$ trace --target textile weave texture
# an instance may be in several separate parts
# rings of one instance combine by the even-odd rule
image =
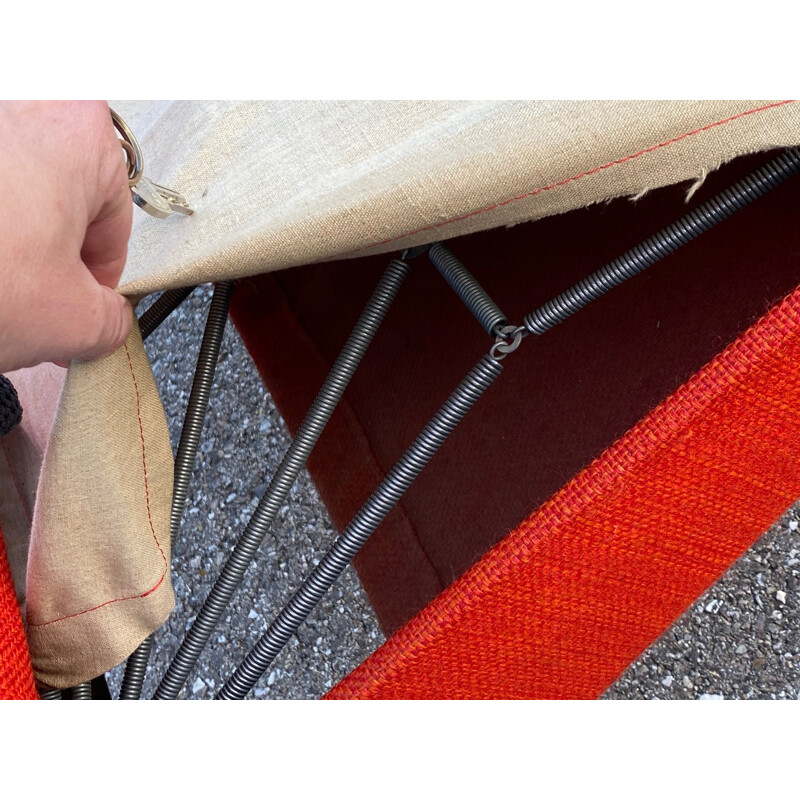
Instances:
[[[619,674],[692,603],[800,494],[800,330],[800,293],[798,289],[665,401],[493,549],[484,558],[327,695],[331,698],[519,698],[588,699],[598,697]]]
[[[16,598],[3,538],[0,532],[0,633],[0,700],[38,699],[19,607]]]

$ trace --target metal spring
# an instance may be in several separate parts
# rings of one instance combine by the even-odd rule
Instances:
[[[39,696],[41,700],[62,700],[62,694],[61,690],[57,689],[49,689],[47,690],[39,690]]]
[[[150,634],[128,658],[126,664],[121,685],[119,700],[136,700],[140,699],[149,660],[154,640],[154,634]]]
[[[174,477],[170,524],[170,540],[173,548],[179,530],[198,449],[221,345],[225,330],[234,282],[226,281],[216,285],[209,309],[203,339],[199,350],[195,372],[174,465]],[[152,633],[128,659],[120,691],[120,700],[135,700],[140,698],[153,641]]]
[[[70,699],[75,700],[92,700],[92,687],[91,682],[87,682],[71,688]]]
[[[502,365],[486,354],[471,370],[447,399],[384,479],[275,619],[250,653],[219,692],[216,699],[242,699],[246,695],[373,533],[463,418],[502,371]]]
[[[209,309],[203,338],[198,355],[196,368],[175,460],[173,494],[170,523],[170,539],[173,547],[179,530],[205,419],[222,341],[225,330],[233,287],[233,281],[225,281],[216,285]]]
[[[400,260],[393,260],[383,275],[326,379],[253,515],[247,525],[154,695],[155,699],[172,699],[176,698],[248,568],[283,503],[374,336],[409,270],[408,264]]]
[[[499,308],[457,257],[441,243],[434,243],[428,251],[429,258],[447,282],[490,336],[495,335],[498,330],[507,324],[507,317]]]
[[[166,290],[139,318],[138,322],[143,340],[147,339],[152,332],[193,292],[195,287]]]
[[[524,317],[524,325],[530,333],[541,334],[560,323],[596,298],[670,254],[796,173],[800,170],[800,149],[791,149],[785,151],[776,158],[633,248],[615,259]]]

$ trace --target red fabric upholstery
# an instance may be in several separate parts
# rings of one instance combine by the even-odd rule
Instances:
[[[36,690],[20,610],[17,603],[2,534],[0,532],[0,700],[17,699],[38,699],[38,694]]]
[[[595,698],[800,495],[800,289],[656,409],[528,519],[329,694],[333,698]]]

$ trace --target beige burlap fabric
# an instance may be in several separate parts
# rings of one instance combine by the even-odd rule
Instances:
[[[122,291],[131,296],[176,286],[248,275],[310,262],[392,250],[502,225],[510,225],[686,180],[699,180],[722,163],[741,154],[800,143],[800,105],[789,101],[547,102],[168,103],[113,103],[141,140],[147,177],[181,191],[196,210],[195,216],[157,220],[137,211]],[[125,349],[100,362],[71,366],[40,476],[28,572],[28,621],[34,666],[41,680],[61,687],[90,678],[124,658],[168,613],[171,597],[166,566],[171,482],[168,440],[159,399],[138,338],[134,334]]]
[[[42,465],[35,508],[27,573],[27,630],[37,678],[48,685],[62,688],[80,683],[118,664],[150,633],[164,622],[174,603],[168,568],[170,551],[169,520],[173,460],[166,423],[137,327],[124,348],[113,356],[92,363],[74,362],[68,371]]]
[[[138,214],[122,289],[131,293],[257,273],[357,253],[385,251],[532,219],[702,176],[738,154],[798,142],[800,107],[778,101],[590,102],[268,103],[193,103],[115,104],[139,136],[146,159],[144,171],[157,181],[181,190],[197,210],[193,218],[161,221]]]

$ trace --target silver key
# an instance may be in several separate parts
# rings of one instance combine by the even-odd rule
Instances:
[[[176,212],[188,215],[193,214],[193,210],[189,207],[187,202],[182,196],[175,192],[152,182],[142,175],[134,186],[130,186],[134,203],[152,216],[163,219]]]
[[[114,125],[121,138],[121,142],[128,165],[129,186],[131,190],[134,203],[151,215],[163,219],[175,212],[190,216],[194,213],[183,196],[172,190],[154,183],[142,175],[143,159],[141,149],[131,130],[118,114],[111,110],[111,114]]]
[[[166,201],[172,212],[180,213],[188,216],[194,213],[183,196],[172,190],[157,184],[151,182],[151,184]]]

